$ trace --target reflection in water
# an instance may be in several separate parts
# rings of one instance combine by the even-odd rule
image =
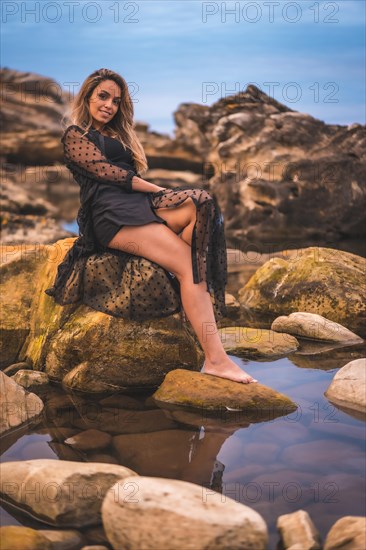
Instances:
[[[185,480],[201,485],[207,496],[214,490],[249,506],[261,513],[270,528],[270,548],[275,548],[279,538],[275,526],[278,515],[302,509],[308,511],[323,537],[337,519],[345,515],[364,515],[363,495],[364,487],[364,458],[362,444],[365,433],[364,423],[329,403],[323,395],[338,367],[355,358],[361,349],[352,347],[326,351],[316,355],[293,354],[290,358],[269,362],[249,362],[250,370],[261,382],[289,396],[298,406],[297,411],[286,416],[254,418],[241,412],[213,415],[178,407],[158,408],[150,395],[109,395],[92,396],[65,393],[57,386],[46,395],[44,420],[37,427],[8,435],[3,446],[3,460],[24,460],[28,458],[58,458],[63,460],[105,462],[124,465],[140,474]],[[7,508],[9,515],[4,511],[3,524],[18,523],[28,525],[33,521]],[[305,364],[303,358],[315,358]]]

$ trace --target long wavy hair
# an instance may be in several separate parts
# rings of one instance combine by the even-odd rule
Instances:
[[[84,81],[78,93],[73,97],[70,107],[70,115],[65,114],[61,121],[61,125],[65,128],[71,124],[75,124],[84,129],[86,134],[92,126],[93,120],[89,108],[89,101],[96,87],[102,82],[106,80],[112,80],[121,88],[121,99],[118,110],[111,121],[104,126],[105,133],[114,138],[118,139],[124,146],[130,148],[135,162],[136,170],[139,174],[145,173],[148,167],[146,156],[141,143],[134,128],[134,124],[133,120],[134,112],[133,104],[129,93],[127,84],[123,77],[111,70],[102,68],[89,75]]]

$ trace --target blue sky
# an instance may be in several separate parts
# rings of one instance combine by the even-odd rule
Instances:
[[[107,0],[71,2],[74,13],[64,0],[48,1],[10,1],[2,0],[1,66],[40,74],[54,79],[63,87],[69,90],[73,82],[75,91],[90,73],[101,67],[110,68],[120,73],[128,82],[135,106],[135,119],[147,122],[151,129],[173,135],[174,122],[172,114],[180,103],[191,102],[210,105],[222,97],[244,90],[249,83],[253,83],[292,109],[309,114],[326,122],[338,124],[365,123],[365,0],[309,1],[251,1],[209,2],[194,0],[159,0],[125,1]]]

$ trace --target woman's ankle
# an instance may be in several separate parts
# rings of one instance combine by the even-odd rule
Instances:
[[[215,366],[222,364],[228,361],[229,358],[225,351],[223,352],[219,352],[212,354],[205,353],[205,364]]]

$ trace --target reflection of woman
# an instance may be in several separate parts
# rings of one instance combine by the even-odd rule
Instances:
[[[120,251],[142,257],[154,262],[175,277],[179,283],[181,302],[185,313],[192,326],[205,353],[205,364],[203,372],[245,383],[254,381],[234,363],[225,352],[218,333],[210,293],[214,294],[215,301],[214,305],[218,313],[225,312],[226,250],[222,216],[215,198],[202,189],[186,188],[166,189],[151,183],[139,177],[147,168],[146,156],[133,127],[133,106],[126,82],[121,76],[111,70],[101,69],[88,76],[74,100],[71,115],[72,123],[66,130],[62,139],[67,166],[72,172],[76,180],[84,184],[83,195],[84,205],[89,203],[91,220],[85,220],[85,208],[81,217],[84,224],[90,223],[98,245],[110,250]],[[57,280],[55,286],[46,293],[54,297],[57,290]],[[99,147],[97,143],[104,143],[104,148]],[[118,277],[117,271],[110,276]]]

